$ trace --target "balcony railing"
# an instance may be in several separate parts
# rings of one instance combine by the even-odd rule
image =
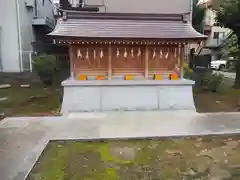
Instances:
[[[219,37],[217,38],[209,37],[209,38],[206,42],[206,46],[211,47],[219,47],[223,45],[226,41],[232,34],[232,31],[228,29],[227,29],[223,32],[219,32]]]
[[[223,43],[224,39],[225,38],[212,39],[212,38],[206,41],[206,46],[215,47],[219,46]]]
[[[39,0],[34,0],[34,16],[33,25],[46,25],[51,26],[53,27],[55,23],[54,11],[52,1],[50,0],[43,0],[45,1]]]

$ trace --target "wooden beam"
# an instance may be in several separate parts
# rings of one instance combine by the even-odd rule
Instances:
[[[112,49],[111,44],[109,44],[108,51],[109,56],[108,57],[108,80],[111,80],[112,78]]]
[[[74,62],[75,64],[74,59],[73,48],[70,44],[69,46],[69,55],[70,67],[70,71],[71,79],[75,79],[76,77],[76,73],[75,66]]]
[[[181,78],[181,57],[182,59],[181,55],[182,53],[181,52],[181,48],[182,46],[179,42],[178,47],[178,61],[177,65],[179,70],[178,69],[179,72],[178,73],[180,76]]]
[[[148,65],[149,56],[148,43],[145,47],[145,70],[144,75],[145,73],[145,79],[148,79],[148,74],[149,70]]]
[[[180,78],[182,79],[184,75],[184,68],[185,54],[185,45],[182,45],[181,50],[181,54],[180,69]]]

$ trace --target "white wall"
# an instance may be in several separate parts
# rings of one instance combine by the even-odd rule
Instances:
[[[19,0],[20,17],[20,21],[22,45],[22,65],[23,71],[28,71],[30,67],[29,56],[29,52],[32,51],[32,43],[34,40],[33,30],[32,26],[33,18],[33,8],[26,7],[25,2],[21,0]]]
[[[85,0],[85,4],[90,5],[105,5],[99,9],[103,12],[107,12],[126,13],[186,13],[190,12],[191,6],[190,8],[191,0]]]
[[[206,44],[209,46],[215,46],[219,45],[222,41],[223,40],[226,38],[231,31],[231,30],[217,26],[213,25],[215,24],[215,20],[216,14],[213,10],[209,9],[207,9],[204,21],[205,21],[205,24],[211,26],[212,28],[211,27],[211,32],[207,40]],[[219,32],[219,39],[214,39],[214,34],[215,32]]]
[[[1,57],[3,69],[4,72],[18,72],[20,71],[19,60],[19,50],[18,39],[17,22],[16,9],[16,5],[15,0],[3,0],[5,1],[1,1],[0,12],[0,19],[1,37],[0,41],[1,45]]]
[[[205,13],[205,16],[204,21],[206,25],[208,25],[213,26],[215,22],[216,13],[212,10],[211,9],[207,9]]]
[[[38,18],[42,18],[47,17],[51,19],[54,19],[53,10],[53,4],[51,0],[44,0],[44,4],[43,5],[43,0],[36,0],[37,2],[37,13],[38,11],[37,16]]]
[[[2,0],[0,8],[0,27],[1,31],[0,50],[0,55],[2,62],[2,67],[0,63],[0,71],[9,72],[20,72],[21,62],[20,53],[22,58],[22,71],[29,70],[30,66],[29,58],[29,54],[32,50],[32,43],[34,40],[34,33],[32,25],[35,13],[34,11],[34,7],[26,7],[24,0]],[[54,21],[53,8],[51,0],[44,0],[44,5],[42,4],[43,0],[37,0],[38,8],[38,18],[48,17]],[[19,22],[17,19],[17,1],[19,6]],[[18,21],[20,27],[20,31],[18,34]],[[19,42],[19,37],[22,39]]]
[[[35,11],[35,7],[33,8],[26,7],[26,6],[23,0],[19,0],[20,5],[20,18],[21,28],[22,46],[22,50],[23,66],[23,70],[25,71],[30,69],[30,65],[29,54],[33,49],[32,44],[35,40],[34,31],[32,25],[34,17],[35,18],[43,19],[47,17],[53,21],[54,21],[53,8],[53,6],[51,0],[36,0],[37,8],[37,14]]]

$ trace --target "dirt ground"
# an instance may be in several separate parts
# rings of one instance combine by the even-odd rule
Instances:
[[[6,89],[0,89],[0,97],[6,97],[7,99],[8,100],[1,101],[0,104],[0,113],[2,117],[3,118],[7,116],[43,116],[56,114],[59,110],[61,98],[61,89],[56,88],[52,87],[46,89],[40,86],[32,86],[28,88],[22,88],[19,86],[13,86],[13,87]]]
[[[195,105],[197,110],[197,112],[203,113],[206,112],[236,112],[240,111],[240,90],[236,90],[229,88],[230,89],[226,89],[221,92],[217,92],[201,91],[199,92],[195,91],[194,94]]]
[[[206,93],[200,93],[194,96],[196,109],[198,110],[196,111],[202,113],[207,112],[236,112],[240,111],[240,106],[238,103],[239,95],[224,95],[208,92]]]
[[[72,141],[60,142],[51,142],[47,147],[26,180],[81,180],[142,180],[192,180],[240,180],[240,140],[239,136],[205,136],[203,137],[191,137],[170,139],[153,139],[131,140],[112,140],[100,142],[99,141],[87,142],[76,142]]]

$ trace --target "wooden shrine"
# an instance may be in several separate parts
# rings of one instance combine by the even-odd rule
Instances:
[[[71,67],[71,77],[67,80],[63,82],[64,90],[64,95],[62,109],[63,113],[80,111],[130,110],[177,109],[195,109],[191,91],[193,81],[183,79],[183,72],[184,54],[186,47],[189,43],[200,43],[207,38],[194,30],[184,14],[140,14],[87,13],[74,12],[67,13],[59,20],[55,29],[50,35],[55,36],[54,43],[69,46],[69,54]],[[174,100],[170,98],[168,93],[175,93]],[[181,102],[182,97],[186,100],[186,96],[190,103]],[[170,105],[171,101],[177,101]],[[163,90],[168,94],[164,95]],[[158,92],[156,91],[160,89],[164,89]]]

